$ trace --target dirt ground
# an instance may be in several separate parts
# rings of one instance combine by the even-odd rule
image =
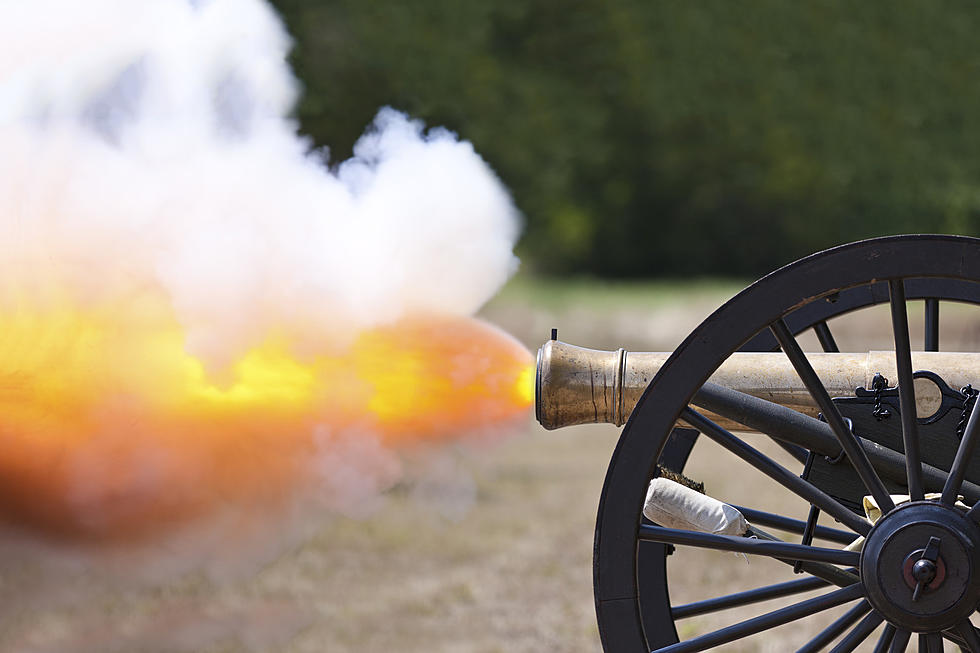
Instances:
[[[293,547],[257,568],[219,581],[199,572],[137,587],[110,582],[68,566],[62,583],[48,572],[5,555],[0,568],[0,650],[34,653],[61,651],[172,651],[294,653],[371,651],[509,653],[548,651],[594,653],[600,650],[591,589],[593,524],[606,467],[620,430],[610,426],[587,426],[547,433],[529,418],[524,431],[498,444],[461,444],[425,462],[449,471],[428,487],[397,485],[367,516],[333,518]],[[558,327],[561,340],[597,347],[668,350],[741,285],[723,282],[605,286],[588,282],[552,285],[518,280],[482,311],[485,318],[512,332],[532,350],[547,338],[551,327]],[[791,570],[777,562],[725,553],[681,550],[669,560],[670,591],[675,604],[793,578]],[[721,450],[700,442],[685,473],[706,481],[708,493],[734,503],[745,502],[805,519],[806,506],[784,493],[770,491],[771,483]],[[773,652],[794,650],[842,609],[719,650]],[[887,316],[887,308],[834,326],[843,350],[891,346],[886,331],[870,327]],[[944,348],[976,349],[980,342],[980,322],[972,312],[952,308],[943,332]],[[694,635],[772,609],[771,603],[679,622],[682,636]],[[912,306],[913,338],[921,338],[921,311]],[[752,442],[776,457],[780,454],[758,436]]]

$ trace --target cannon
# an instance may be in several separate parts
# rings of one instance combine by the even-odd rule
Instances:
[[[625,423],[607,470],[596,520],[593,577],[600,639],[607,653],[708,651],[780,629],[786,650],[850,652],[863,644],[877,651],[905,651],[914,637],[919,651],[963,650],[980,653],[980,631],[971,623],[980,607],[980,422],[974,386],[980,385],[980,353],[942,351],[940,316],[955,306],[974,325],[980,325],[980,238],[915,234],[872,239],[825,250],[785,266],[747,287],[708,317],[671,353],[599,352],[562,343],[554,332],[538,353],[535,395],[536,417],[548,429],[590,422]],[[704,564],[698,550],[731,552],[711,559],[723,578],[726,565],[745,565],[744,556],[763,562],[747,589],[692,597],[695,590],[675,584],[692,565]],[[879,329],[886,351],[865,351],[837,341],[835,323],[859,317],[863,329]],[[698,455],[728,476],[730,492],[750,487],[740,504],[718,493],[718,474],[696,479]],[[909,324],[909,306],[922,303],[922,340],[913,344]],[[786,571],[788,580],[776,580],[773,566]]]

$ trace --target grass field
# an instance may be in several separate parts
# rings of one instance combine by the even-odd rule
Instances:
[[[62,578],[7,557],[0,568],[0,595],[4,617],[0,630],[2,650],[35,653],[62,651],[158,651],[336,653],[373,651],[506,653],[549,651],[594,653],[600,650],[591,589],[593,524],[605,469],[620,430],[610,426],[588,426],[547,433],[529,419],[524,431],[496,444],[463,444],[421,457],[419,477],[432,482],[397,486],[368,514],[358,518],[336,517],[317,527],[311,537],[262,566],[217,581],[200,572],[136,587],[92,576],[67,565]],[[666,350],[675,347],[691,329],[742,285],[736,282],[704,281],[607,285],[591,281],[552,282],[516,279],[483,310],[483,317],[512,332],[533,351],[558,326],[562,340],[590,346]],[[670,561],[671,594],[678,601],[694,600],[792,575],[779,563],[729,554],[685,551]],[[751,504],[765,488],[758,476],[707,445],[698,445],[687,472],[707,482],[709,494]],[[815,620],[728,648],[733,651],[787,651],[822,624]],[[980,342],[980,325],[972,313],[953,309],[944,334],[945,345],[975,349]],[[889,347],[869,325],[888,316],[875,311],[839,326],[838,337],[853,347]],[[759,613],[756,607],[682,623],[685,636]],[[762,504],[800,517],[806,506],[776,495]],[[920,321],[913,305],[913,325]]]

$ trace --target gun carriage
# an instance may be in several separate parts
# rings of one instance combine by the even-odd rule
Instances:
[[[587,351],[552,339],[539,351],[536,390],[536,417],[547,429],[600,420],[625,425],[608,468],[597,515],[594,552],[594,592],[601,639],[606,652],[691,652],[709,650],[843,606],[848,610],[796,644],[799,651],[852,651],[866,640],[877,651],[903,651],[916,640],[920,651],[942,651],[944,645],[980,653],[978,630],[971,622],[980,606],[980,417],[973,386],[980,385],[980,355],[970,352],[943,352],[939,345],[941,307],[948,303],[980,305],[980,239],[951,236],[898,236],[858,242],[811,255],[761,278],[714,312],[670,355]],[[800,574],[777,584],[760,577],[752,589],[685,603],[672,601],[667,568],[684,563],[695,547],[773,558]],[[716,445],[731,459],[733,473],[754,474],[762,487],[801,497],[806,512],[795,517],[749,505],[729,505],[685,477],[692,450]],[[843,353],[832,331],[835,317],[890,306],[883,328],[893,348],[886,352]],[[677,627],[684,620],[747,606],[759,609],[757,615],[705,633]],[[924,302],[923,341],[913,348],[907,307],[912,302]],[[760,438],[776,444],[779,457],[750,443]],[[806,353],[799,340],[818,341],[822,352]],[[783,607],[768,610],[755,604],[782,597]],[[745,564],[735,556],[727,556],[730,565]]]

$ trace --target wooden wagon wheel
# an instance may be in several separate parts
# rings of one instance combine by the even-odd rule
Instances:
[[[943,637],[969,650],[980,651],[980,640],[968,619],[980,603],[980,507],[965,514],[950,505],[961,487],[963,471],[980,436],[980,428],[966,428],[956,458],[944,464],[943,501],[914,502],[888,512],[890,498],[876,471],[860,454],[861,445],[808,369],[808,363],[793,335],[812,328],[827,352],[837,347],[826,321],[838,315],[882,303],[891,303],[901,406],[914,402],[911,365],[902,363],[910,353],[906,299],[926,300],[925,350],[938,350],[939,301],[980,303],[980,239],[945,236],[901,236],[864,241],[819,253],[782,268],[752,285],[715,312],[687,338],[653,380],[626,425],[607,472],[596,527],[594,581],[599,628],[605,651],[705,651],[848,602],[855,606],[813,639],[797,643],[802,651],[819,651],[843,634],[836,650],[851,651],[884,622],[877,650],[904,650],[911,635],[918,633],[921,650],[942,650]],[[849,508],[759,452],[734,435],[707,422],[690,403],[710,375],[736,350],[763,351],[782,347],[815,397],[869,495],[876,496],[887,512],[873,528]],[[775,487],[785,486],[843,523],[843,528],[821,528],[820,536],[840,544],[860,534],[869,537],[862,553],[841,552],[839,548],[722,537],[661,528],[640,519],[646,489],[659,464],[681,472],[694,438],[671,431],[678,417],[697,426],[702,435],[722,444],[732,455],[746,461]],[[832,563],[855,567],[846,578],[809,574],[786,583],[763,584],[752,590],[683,606],[671,605],[665,565],[680,564],[687,546],[749,552],[785,560],[808,560],[809,570]],[[806,591],[826,585],[826,593],[718,630],[679,640],[674,622],[684,617]],[[934,558],[960,570],[957,583],[942,583],[929,596],[928,609],[909,602],[908,572],[926,554],[916,570],[924,579],[935,573]],[[749,520],[789,531],[801,530],[802,522],[758,511]],[[922,492],[921,476],[910,463],[910,494],[917,500]],[[902,425],[912,453],[918,446],[915,421]],[[912,551],[921,552],[907,571],[892,559]],[[937,557],[929,547],[935,538],[944,552]],[[664,555],[676,545],[675,556]]]

